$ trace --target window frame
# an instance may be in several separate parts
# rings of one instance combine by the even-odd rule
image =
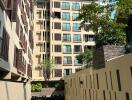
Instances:
[[[72,57],[70,56],[64,56],[63,59],[63,64],[66,65],[71,65],[72,63]],[[65,61],[66,61],[66,62],[65,63]]]
[[[68,2],[62,2],[61,5],[61,9],[64,10],[70,10],[70,3]]]
[[[62,26],[62,31],[70,31],[71,30],[71,26],[70,23],[63,23]]]
[[[78,23],[73,23],[73,27],[72,28],[74,29],[71,29],[75,32],[77,32],[81,31],[80,26],[80,24]]]

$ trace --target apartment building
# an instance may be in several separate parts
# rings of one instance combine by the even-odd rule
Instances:
[[[79,10],[84,4],[88,4],[92,2],[92,0],[37,0],[35,5],[34,8],[34,32],[33,30],[34,42],[33,61],[33,80],[44,80],[43,75],[43,70],[38,68],[39,65],[44,59],[49,58],[54,60],[56,64],[52,71],[50,80],[58,80],[63,77],[72,73],[75,73],[81,66],[76,58],[76,55],[80,54],[82,52],[86,49],[90,49],[95,45],[94,38],[94,34],[92,30],[88,31],[84,31],[86,30],[80,28],[80,22],[82,22],[75,19],[77,18],[79,14]]]
[[[31,96],[26,94],[30,93],[30,81],[32,74],[32,57],[33,43],[33,39],[32,28],[33,30],[32,21],[32,1],[30,0],[0,0],[0,90],[0,97],[4,100],[10,99],[11,100],[29,100],[30,97]],[[15,92],[15,96],[11,93]]]

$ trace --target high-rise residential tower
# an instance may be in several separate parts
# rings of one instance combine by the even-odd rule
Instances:
[[[86,49],[90,49],[95,45],[94,38],[94,34],[92,30],[88,31],[86,31],[82,28],[81,30],[80,26],[80,22],[82,22],[75,19],[78,17],[80,8],[84,5],[92,2],[92,0],[37,0],[35,5],[34,8],[34,36],[34,42],[33,61],[33,80],[44,80],[43,75],[43,71],[42,69],[38,69],[39,64],[44,60],[47,58],[53,59],[56,63],[54,68],[52,70],[51,76],[50,80],[58,80],[64,76],[74,73],[81,67],[81,64],[79,64],[77,58],[76,60],[76,55],[80,54],[82,52]]]

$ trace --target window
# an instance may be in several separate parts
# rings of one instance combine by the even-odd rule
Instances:
[[[49,9],[50,9],[50,2],[47,2],[46,4],[46,8]]]
[[[66,53],[71,53],[71,45],[64,45],[63,48],[63,52]]]
[[[61,29],[61,23],[54,23],[54,29]]]
[[[66,76],[72,74],[72,69],[64,69],[64,76]]]
[[[79,10],[80,8],[80,7],[79,3],[72,3],[72,10]]]
[[[68,20],[69,22],[70,18],[70,13],[68,12],[63,12],[62,15],[62,19],[64,20]]]
[[[73,39],[73,41],[81,41],[81,34],[74,34]]]
[[[55,50],[54,48],[55,52],[61,52],[61,45],[55,45]]]
[[[9,43],[9,36],[4,27],[3,29],[3,39],[0,39],[0,46],[1,46],[0,50],[0,54],[1,58],[2,58],[7,61],[8,61],[8,57]]]
[[[38,40],[41,40],[41,31],[40,33],[36,33],[36,34],[38,38]]]
[[[77,58],[76,57],[75,55],[74,59],[74,63],[75,65],[79,65],[80,64]]]
[[[54,4],[54,8],[60,8],[60,2],[56,2],[55,0]]]
[[[61,17],[61,13],[60,12],[56,12],[56,10],[53,14],[53,18],[57,18],[60,19]]]
[[[46,10],[45,13],[46,17],[45,15],[46,19],[49,19],[50,15],[50,10]]]
[[[54,39],[57,40],[61,40],[61,34],[56,33],[55,35],[54,33]]]
[[[90,35],[86,34],[83,36],[85,42],[92,41],[96,40],[95,39],[95,36],[94,35]]]
[[[50,29],[50,22],[48,21],[46,21],[46,26],[49,31]]]
[[[71,27],[70,29],[70,23],[63,23],[62,28],[63,31],[70,31]]]
[[[82,50],[82,46],[80,45],[74,45],[74,52],[81,52]]]
[[[55,57],[55,63],[58,64],[62,64],[62,58],[60,57]]]
[[[39,29],[43,29],[43,21],[40,21],[36,22],[36,23],[39,28]]]
[[[41,11],[39,11],[41,10],[37,11],[37,14],[38,18],[41,18]]]
[[[55,69],[55,77],[62,77],[62,69]]]
[[[37,8],[43,8],[43,4],[41,2],[37,2]]]
[[[63,59],[63,64],[72,64],[72,58],[69,56],[65,56]]]
[[[78,23],[73,23],[73,31],[80,31],[80,24]]]
[[[92,50],[94,48],[92,46],[86,45],[84,47],[84,52],[87,48],[88,49]]]
[[[63,34],[63,41],[71,41],[71,35],[69,34]]]
[[[68,2],[62,2],[61,9],[68,10],[70,9],[70,3]]]
[[[73,13],[72,16],[72,20],[76,20],[79,15],[79,13]]]
[[[94,35],[89,35],[89,41],[94,41],[95,39],[94,40]]]
[[[46,48],[47,52],[50,52],[50,44],[48,42],[46,46],[47,50]]]

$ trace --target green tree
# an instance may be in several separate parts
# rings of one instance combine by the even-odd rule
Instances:
[[[87,31],[91,29],[92,30],[95,32],[95,38],[96,46],[100,46],[108,44],[115,44],[113,45],[117,44],[124,45],[126,44],[126,38],[125,29],[127,25],[124,23],[116,21],[116,17],[115,19],[110,19],[111,13],[113,11],[114,5],[101,6],[95,3],[90,3],[92,4],[85,5],[81,8],[80,13],[78,19],[81,20],[82,20],[81,25],[82,29],[83,28]]]
[[[84,51],[84,52],[76,56],[78,61],[80,61],[78,62],[84,64],[84,67],[87,68],[92,66],[93,54],[91,50],[87,49]]]
[[[116,16],[117,14],[117,18],[122,19],[126,19],[127,21],[128,17],[132,14],[132,0],[122,0],[117,4],[118,6],[118,10]]]
[[[43,72],[43,76],[46,82],[47,86],[48,86],[49,78],[50,80],[51,70],[55,65],[54,61],[51,59],[46,59],[40,63],[40,68],[42,68]]]

